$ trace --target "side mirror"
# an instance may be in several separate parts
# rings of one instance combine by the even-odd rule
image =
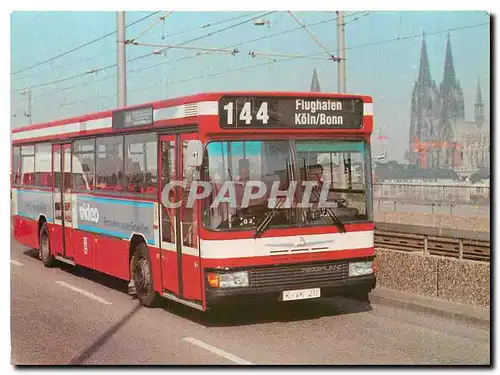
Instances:
[[[202,141],[197,140],[189,140],[187,143],[186,155],[188,167],[198,167],[202,166],[204,149]]]

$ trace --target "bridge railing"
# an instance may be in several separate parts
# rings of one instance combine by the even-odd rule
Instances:
[[[426,255],[435,255],[462,259],[486,261],[490,261],[490,232],[480,232],[448,229],[388,223],[376,223],[375,228],[375,246],[380,248],[396,250],[408,252],[420,252]]]
[[[461,204],[463,205],[486,206],[490,206],[490,187],[483,185],[456,185],[434,184],[424,184],[410,183],[406,184],[394,183],[373,183],[373,196],[375,201],[393,201],[411,204],[438,204],[445,205],[452,204],[456,206]]]

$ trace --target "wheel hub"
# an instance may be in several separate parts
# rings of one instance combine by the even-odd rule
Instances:
[[[135,286],[138,293],[145,294],[149,293],[150,281],[149,283],[150,277],[150,272],[148,263],[145,258],[140,258],[136,264],[135,275]]]
[[[40,255],[41,259],[47,259],[49,255],[49,250],[48,237],[45,233],[42,237],[40,247]]]

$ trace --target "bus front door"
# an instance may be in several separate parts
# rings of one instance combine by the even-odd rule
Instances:
[[[179,193],[179,188],[174,186],[170,189],[166,186],[176,180],[177,147],[177,143],[176,135],[169,135],[160,137],[159,165],[161,172],[158,179],[159,183],[160,213],[160,227],[161,247],[160,251],[162,288],[161,289],[179,296],[181,291],[179,283],[179,265],[182,260],[178,255],[177,248],[177,232],[176,228],[178,215],[178,208],[173,206],[178,199]],[[165,200],[172,203],[172,207],[167,207]]]
[[[184,299],[202,301],[201,264],[199,245],[199,215],[201,202],[197,199],[192,202],[187,201],[192,189],[196,189],[196,185],[192,187],[192,182],[198,180],[199,173],[189,165],[187,154],[186,155],[188,141],[198,139],[197,133],[186,133],[179,135],[179,144],[182,145],[179,153],[180,157],[179,170],[183,183],[181,200],[182,202],[180,213],[179,240],[179,246],[182,259],[181,279],[183,288],[183,295]]]
[[[72,219],[71,196],[71,144],[53,145],[52,151],[53,155],[54,187],[53,191],[54,213],[55,224],[52,231],[51,240],[51,245],[54,249],[55,254],[67,258],[72,259],[73,255],[71,239]]]
[[[195,301],[201,301],[202,297],[201,274],[198,233],[198,202],[191,207],[187,203],[192,173],[187,166],[187,160],[184,156],[186,143],[191,139],[196,139],[196,132],[186,134],[176,134],[161,136],[160,141],[160,162],[161,174],[159,180],[159,190],[160,198],[163,202],[167,200],[171,203],[170,207],[163,203],[161,205],[160,214],[161,258],[162,289],[184,299]],[[178,186],[180,181],[182,181],[184,187]]]

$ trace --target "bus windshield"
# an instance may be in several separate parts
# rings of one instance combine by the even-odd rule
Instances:
[[[205,166],[205,180],[212,185],[211,194],[204,202],[204,225],[210,230],[249,230],[257,228],[262,222],[269,219],[269,213],[277,206],[267,227],[287,227],[325,225],[333,225],[370,220],[369,214],[370,194],[368,189],[370,174],[369,148],[366,142],[357,140],[302,140],[228,141],[212,141],[207,146],[207,162]]]

